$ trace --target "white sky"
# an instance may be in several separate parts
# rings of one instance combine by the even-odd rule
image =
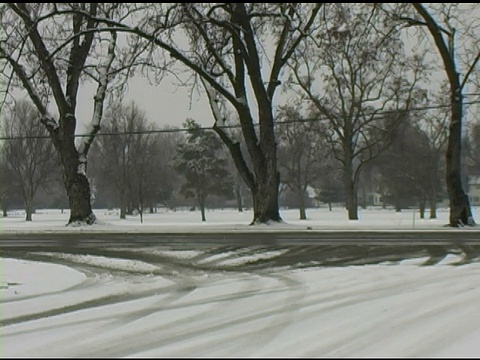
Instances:
[[[242,264],[261,258],[281,257],[283,252],[268,248],[230,250],[213,255],[200,249],[166,251],[153,248],[132,250],[162,256],[162,262],[146,262],[124,258],[107,258],[103,256],[43,253],[48,258],[64,260],[69,266],[3,258],[1,263],[0,292],[2,321],[42,313],[38,318],[21,321],[1,327],[1,354],[5,357],[315,357],[480,357],[480,314],[478,310],[480,263],[473,261],[466,265],[452,266],[464,256],[449,254],[434,266],[421,266],[428,258],[418,257],[396,262],[338,267],[315,267],[300,269],[288,266],[257,271],[242,271]],[[176,212],[147,215],[143,226],[135,216],[120,221],[117,214],[96,210],[97,215],[105,224],[94,227],[98,231],[116,229],[120,231],[156,230],[171,231],[176,229],[196,231],[211,229],[246,229],[251,218],[251,212],[219,211],[207,212],[207,224],[201,224],[199,212]],[[325,209],[309,210],[309,221],[299,222],[297,210],[282,210],[286,225],[263,227],[269,231],[310,226],[314,228],[364,228],[412,228],[412,211],[396,213],[392,210],[361,210],[359,221],[347,221],[344,209],[337,208],[332,213]],[[20,211],[0,220],[0,227],[5,231],[60,231],[69,215],[43,210],[34,216],[34,222],[26,223]],[[449,212],[440,209],[438,220],[417,220],[416,228],[443,229]],[[171,267],[177,260],[186,263],[188,267]],[[85,264],[96,267],[81,268]],[[82,231],[81,227],[68,230]]]

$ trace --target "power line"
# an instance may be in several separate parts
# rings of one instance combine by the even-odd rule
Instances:
[[[213,127],[199,127],[194,129],[184,128],[171,128],[157,129],[133,131],[111,132],[98,132],[94,137],[109,136],[136,135],[146,134],[144,135],[163,133],[173,133],[186,132],[194,130],[198,130],[202,131],[213,130]],[[434,105],[404,110],[386,110],[363,115],[368,117],[369,116],[378,117],[378,119],[382,119],[385,115],[392,114],[396,114],[404,112],[409,112],[430,110],[447,108],[451,105]],[[280,121],[276,121],[274,125],[283,124],[328,121],[328,119],[326,116],[320,117],[299,119],[295,119]],[[11,140],[44,139],[48,139],[51,135],[20,135],[18,136],[1,136],[0,141]],[[217,126],[223,129],[240,128],[241,124],[236,124],[234,125],[229,125]],[[90,137],[92,134],[76,134],[71,137],[77,138]],[[465,102],[464,105],[480,104],[480,100],[475,100],[477,101]],[[254,126],[258,126],[259,124],[255,122]]]

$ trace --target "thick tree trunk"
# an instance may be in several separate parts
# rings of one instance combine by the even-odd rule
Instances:
[[[354,180],[351,179],[351,176],[349,176],[345,178],[345,184],[346,184],[345,188],[346,194],[345,193],[346,199],[346,206],[348,213],[348,219],[351,220],[358,220],[358,202],[356,188],[354,181]]]
[[[447,188],[450,204],[450,210],[449,225],[453,227],[466,226],[464,225],[474,226],[475,224],[471,210],[468,196],[463,189],[461,177],[461,133],[462,127],[463,105],[462,103],[463,99],[460,88],[452,89],[451,105],[452,111],[446,155],[446,180]]]
[[[299,197],[299,210],[300,220],[305,220],[307,219],[306,212],[305,199],[305,195],[303,192]]]
[[[8,215],[8,210],[6,206],[5,205],[2,209],[3,215],[3,217],[7,217]]]
[[[266,223],[271,221],[278,222],[282,222],[279,212],[278,198],[279,186],[279,173],[277,172],[274,174],[265,174],[264,179],[260,179],[258,182],[257,188],[252,191],[254,215],[253,220],[251,224]]]
[[[64,181],[69,201],[70,211],[70,216],[68,224],[86,224],[90,225],[96,222],[96,217],[92,211],[90,185],[86,173],[86,162],[80,162],[78,153],[75,148],[65,149],[66,145],[61,153],[61,157],[64,169]]]
[[[441,31],[441,28],[427,10],[421,4],[415,3],[411,3],[414,7],[425,20],[428,27],[434,39],[443,61],[449,82],[450,86],[450,96],[451,118],[450,122],[446,156],[446,182],[450,205],[450,210],[449,225],[453,227],[458,227],[467,225],[471,226],[475,225],[468,197],[463,188],[461,178],[462,167],[461,166],[461,159],[463,108],[463,87],[469,74],[463,80],[463,84],[460,80],[459,74],[455,60],[453,42],[453,34],[448,40],[448,45]]]
[[[358,203],[357,190],[358,186],[354,178],[353,173],[353,156],[350,142],[349,144],[347,141],[344,145],[345,158],[344,167],[344,180],[345,194],[346,206],[349,220],[358,220]]]

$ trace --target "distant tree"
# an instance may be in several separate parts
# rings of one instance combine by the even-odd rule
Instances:
[[[421,56],[406,57],[404,47],[397,24],[383,13],[379,5],[366,3],[348,4],[338,3],[328,5],[328,18],[319,27],[315,36],[309,37],[307,42],[297,49],[292,64],[293,76],[291,84],[295,84],[299,94],[311,104],[312,112],[310,116],[324,119],[330,129],[330,140],[336,159],[342,164],[348,219],[358,219],[358,185],[361,173],[365,166],[389,146],[395,126],[403,120],[405,112],[416,102],[422,101],[422,91],[417,87],[423,70]],[[384,121],[389,116],[391,121]]]
[[[345,188],[343,184],[343,171],[330,151],[322,157],[322,165],[317,179],[314,184],[316,195],[316,199],[328,205],[330,211],[332,211],[332,203],[341,203],[345,204]]]
[[[5,151],[0,148],[0,204],[3,216],[4,217],[8,217],[8,210],[14,200],[15,195],[18,191],[17,185],[15,182],[15,177],[12,170],[9,166],[5,155]]]
[[[297,108],[290,106],[286,106],[279,111],[277,128],[278,148],[278,159],[281,177],[281,181],[286,184],[296,197],[299,207],[300,217],[301,221],[307,219],[306,208],[307,189],[315,182],[320,175],[322,162],[325,156],[325,153],[329,151],[324,132],[320,123],[302,121],[303,119]]]
[[[186,140],[178,144],[177,155],[174,161],[174,168],[181,174],[185,176],[186,181],[180,190],[185,197],[195,197],[201,210],[201,217],[202,221],[206,221],[205,210],[206,200],[209,194],[221,195],[233,198],[234,180],[228,170],[228,159],[222,156],[222,149],[223,145],[217,135],[211,132],[201,130],[199,125],[193,119],[187,119],[183,126],[188,129],[188,134]]]
[[[445,179],[445,162],[442,160],[446,150],[446,146],[448,138],[448,120],[451,113],[443,107],[434,108],[423,111],[416,112],[417,120],[412,124],[420,134],[421,138],[424,143],[423,148],[424,154],[418,158],[424,160],[420,167],[420,173],[424,175],[416,177],[416,181],[422,190],[425,199],[428,203],[430,211],[430,219],[437,218],[437,200],[441,194],[445,183],[442,179]],[[436,99],[436,104],[447,103],[449,100],[444,97],[441,101],[438,96],[433,95],[428,97]]]
[[[409,122],[405,122],[397,129],[396,136],[391,145],[387,150],[376,159],[376,164],[388,189],[387,200],[395,206],[396,211],[400,211],[406,207],[419,202],[424,205],[426,195],[425,192],[428,187],[429,177],[429,153],[428,140],[423,132]]]
[[[141,214],[143,220],[143,209],[145,205],[152,208],[156,202],[166,201],[174,189],[177,174],[169,165],[176,148],[174,133],[156,134],[150,133],[154,129],[153,124],[148,122],[145,113],[133,101],[126,105],[118,104],[109,108],[105,116],[103,131],[104,136],[100,137],[98,143],[100,158],[96,170],[99,185],[102,191],[111,193],[120,208],[120,218],[123,219],[136,208]]]
[[[3,150],[7,166],[13,177],[13,180],[17,185],[21,193],[25,208],[26,216],[26,221],[32,221],[32,214],[34,210],[34,199],[36,194],[40,187],[46,186],[53,177],[57,166],[56,159],[56,155],[52,144],[48,139],[48,133],[38,119],[40,115],[36,109],[27,101],[19,101],[14,107],[10,116],[3,117],[3,134],[10,139],[5,142]]]

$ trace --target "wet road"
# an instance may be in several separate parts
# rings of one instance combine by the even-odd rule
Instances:
[[[45,233],[6,233],[0,234],[0,250],[13,249],[66,248],[71,249],[76,248],[135,247],[154,246],[160,248],[189,249],[194,248],[207,248],[223,246],[288,246],[297,245],[301,246],[338,245],[379,245],[402,246],[433,245],[471,246],[480,245],[480,229],[455,229],[447,228],[443,230],[381,230],[377,231],[365,230],[353,230],[349,231],[335,230],[313,231],[258,231],[203,232],[189,233],[106,233],[85,232]]]

